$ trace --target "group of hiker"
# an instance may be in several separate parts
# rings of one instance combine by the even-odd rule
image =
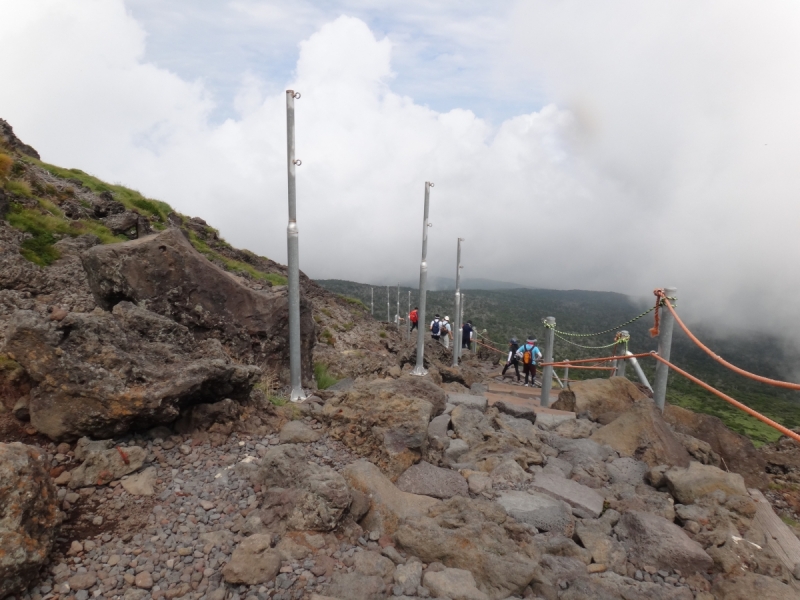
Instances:
[[[436,314],[433,321],[430,322],[429,330],[433,339],[440,342],[446,348],[450,348],[450,341],[454,340],[453,327],[450,322],[449,316],[445,316],[443,320],[440,315]],[[471,321],[467,321],[462,328],[462,349],[470,349],[474,336],[474,330],[472,326]],[[419,328],[419,318],[418,307],[415,307],[408,316],[411,324],[411,331]]]
[[[509,367],[513,366],[519,383],[521,380],[519,369],[519,364],[522,364],[524,376],[524,386],[528,386],[529,375],[530,377],[530,386],[534,386],[536,373],[537,364],[542,358],[542,353],[538,347],[538,342],[534,337],[529,336],[521,347],[516,338],[511,338],[509,346],[509,351],[506,363],[501,374],[504,376]]]

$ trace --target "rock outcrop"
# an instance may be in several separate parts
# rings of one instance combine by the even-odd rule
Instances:
[[[288,300],[285,288],[278,291],[256,291],[240,283],[235,276],[216,266],[194,249],[179,229],[171,228],[157,234],[118,244],[97,246],[84,252],[81,257],[93,293],[98,304],[108,311],[121,301],[134,302],[184,325],[197,340],[218,339],[242,362],[285,369],[288,364]],[[311,360],[315,329],[309,304],[301,298],[301,337],[304,379],[312,375]]]
[[[46,564],[54,543],[60,520],[56,490],[48,471],[44,456],[37,449],[18,443],[0,443],[0,598],[24,591],[34,581],[41,567]]]
[[[32,311],[16,311],[12,317],[7,334],[5,349],[24,367],[36,386],[31,392],[30,415],[32,426],[54,440],[71,440],[82,436],[109,437],[137,428],[146,428],[175,421],[182,407],[223,398],[246,399],[260,372],[259,368],[232,363],[216,339],[197,344],[185,326],[127,302],[119,302],[110,313],[69,313],[60,321],[47,320]]]
[[[612,377],[608,379],[594,379],[570,382],[570,389],[574,395],[574,405],[570,408],[562,408],[580,414],[586,414],[591,420],[597,420],[603,417],[604,422],[608,422],[621,413],[626,411],[636,403],[646,398],[643,392],[628,379],[620,377]],[[561,408],[558,403],[554,403],[553,408]]]

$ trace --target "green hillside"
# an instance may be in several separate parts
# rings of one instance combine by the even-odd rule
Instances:
[[[577,333],[590,333],[615,327],[648,309],[652,305],[624,295],[606,292],[515,289],[511,290],[470,290],[465,293],[465,317],[503,349],[512,335],[520,339],[530,334],[543,339],[542,317],[556,316],[558,330]],[[677,365],[729,395],[788,427],[800,427],[800,393],[760,384],[732,373],[711,359],[692,343],[676,325],[673,342],[672,359]],[[759,333],[740,331],[722,337],[701,324],[687,323],[689,327],[713,350],[740,367],[768,377],[788,379],[798,361],[798,352],[790,352],[782,340]],[[671,373],[668,391],[668,402],[720,417],[730,428],[747,435],[758,445],[778,438],[780,434],[770,427],[745,414],[678,375]],[[317,280],[319,284],[337,293],[357,298],[370,307],[370,288],[374,289],[375,318],[386,320],[387,288],[339,280]],[[648,330],[653,326],[653,312],[625,327],[631,334],[629,349],[635,353],[656,350],[656,340],[650,337]],[[574,359],[610,355],[609,349],[586,349],[556,338],[555,355],[557,359]],[[427,317],[437,313],[453,317],[454,291],[435,291],[428,294]],[[567,339],[585,346],[602,346],[612,342],[615,336],[613,332],[596,337]],[[413,307],[417,302],[417,290],[400,287],[401,314],[406,315],[409,290]],[[643,358],[640,362],[652,384],[654,373],[654,360]],[[388,290],[392,319],[396,311],[397,287]],[[591,371],[569,373],[572,378],[595,376]],[[635,377],[629,368],[628,377]]]

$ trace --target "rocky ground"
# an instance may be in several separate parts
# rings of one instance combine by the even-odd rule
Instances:
[[[491,403],[488,385],[498,370],[488,356],[467,354],[457,368],[441,344],[425,343],[426,377],[411,376],[417,348],[390,324],[375,322],[359,302],[328,293],[303,276],[301,321],[305,382],[314,395],[300,404],[285,403],[288,329],[284,266],[229,246],[203,220],[184,217],[131,191],[43,164],[0,120],[0,501],[0,597],[29,600],[148,599],[370,600],[426,598],[445,600],[565,599],[653,600],[772,599],[800,598],[800,544],[793,533],[800,506],[800,451],[788,438],[758,450],[715,418],[669,405],[662,415],[643,391],[623,377],[576,382],[553,404],[560,412],[535,412],[522,394]]]

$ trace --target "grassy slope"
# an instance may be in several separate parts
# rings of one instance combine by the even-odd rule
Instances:
[[[545,315],[556,316],[559,330],[580,333],[589,333],[614,327],[643,312],[648,306],[639,304],[624,295],[599,292],[518,289],[520,290],[466,291],[466,317],[504,349],[510,336],[521,338],[530,334],[542,339],[544,332],[541,321]],[[759,384],[734,374],[716,363],[690,342],[676,325],[671,359],[679,366],[765,415],[789,427],[800,427],[800,393]],[[689,324],[695,333],[711,348],[738,366],[768,377],[785,379],[793,361],[778,340],[767,336],[741,332],[727,337],[720,337],[699,325]],[[780,434],[772,428],[749,416],[676,374],[670,374],[668,399],[671,403],[720,417],[731,429],[747,435],[758,445],[777,439]],[[657,348],[648,331],[653,324],[653,313],[625,327],[631,334],[630,351],[645,352]],[[317,281],[332,291],[360,299],[369,307],[371,286],[338,280]],[[452,316],[454,299],[452,290],[428,293],[427,315],[430,319],[435,312]],[[557,359],[608,356],[611,351],[579,348],[556,338],[555,354]],[[374,288],[376,318],[385,319],[387,296],[386,288],[378,286]],[[583,345],[599,346],[613,342],[614,333],[596,337],[571,339]],[[651,382],[655,373],[652,359],[642,359],[641,363]],[[407,310],[409,288],[401,288],[401,315]],[[396,311],[396,288],[391,288],[389,298],[392,314]],[[573,372],[571,378],[597,376],[589,371]],[[412,290],[412,305],[417,303],[417,292]]]

